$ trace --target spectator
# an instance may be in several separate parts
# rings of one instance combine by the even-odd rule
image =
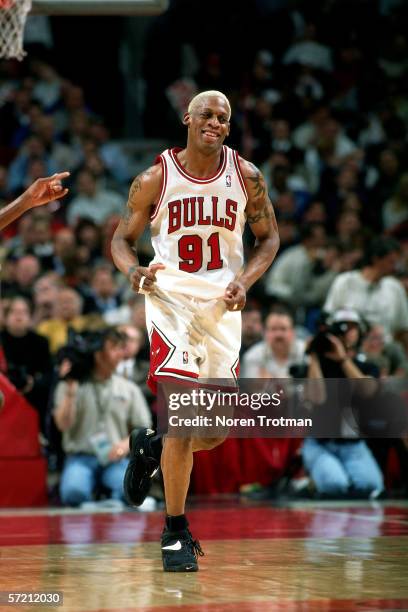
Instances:
[[[27,127],[29,123],[29,111],[32,100],[29,92],[21,87],[14,91],[6,102],[0,109],[0,124],[1,128],[0,135],[0,143],[4,146],[19,147],[26,137],[28,132]]]
[[[66,344],[68,339],[68,331],[70,327],[76,331],[80,332],[87,328],[91,321],[89,318],[81,315],[83,301],[80,295],[73,289],[65,287],[59,290],[54,304],[53,317],[40,323],[37,327],[37,331],[49,340],[50,348],[52,353],[56,353],[58,349]],[[94,327],[102,327],[103,323],[101,319],[97,318],[92,322]]]
[[[37,79],[33,89],[33,96],[35,100],[39,101],[42,107],[48,112],[54,110],[60,101],[62,85],[62,80],[54,68],[50,65],[40,60],[34,59],[30,66]],[[66,167],[64,163],[62,167]]]
[[[353,242],[353,239],[358,236],[361,231],[362,227],[361,221],[358,214],[352,211],[343,211],[338,217],[336,225],[336,236],[339,243],[346,246]]]
[[[306,438],[303,444],[302,453],[304,465],[311,477],[319,495],[338,497],[352,495],[375,498],[380,495],[384,487],[382,475],[373,455],[364,441],[356,438],[322,439]],[[322,352],[313,341],[310,345],[310,360],[308,370],[308,378],[313,380],[332,379],[360,379],[377,374],[377,369],[358,354],[361,331],[361,319],[355,311],[336,311],[331,321],[342,324],[346,327],[340,336],[329,334],[330,348]],[[332,407],[342,405],[342,391],[346,386],[336,388],[336,398],[330,397],[332,390],[323,383],[323,395],[314,402],[314,410],[321,410],[324,418],[333,421],[336,417]],[[374,384],[367,389],[366,394],[374,394],[376,388]],[[316,387],[314,393],[318,393]]]
[[[297,243],[298,239],[298,226],[296,221],[294,217],[290,215],[280,215],[278,221],[279,227],[280,243],[280,247],[279,251],[281,255],[288,248],[293,246]]]
[[[265,289],[267,294],[276,298],[287,302],[294,305],[300,305],[307,289],[314,265],[318,257],[326,242],[326,233],[323,224],[310,224],[302,227],[300,244],[287,248],[285,252],[277,258],[267,275],[265,283]]]
[[[29,137],[24,144],[18,155],[13,161],[9,168],[8,183],[8,190],[14,195],[25,189],[32,180],[28,175],[31,168],[31,176],[39,179],[39,176],[49,176],[58,171],[58,169],[53,161],[46,152],[43,143],[37,136],[34,135]],[[36,167],[32,168],[32,164],[42,161],[41,169]]]
[[[5,314],[5,326],[1,333],[1,343],[7,363],[7,376],[16,387],[39,412],[43,432],[44,430],[48,400],[48,394],[51,382],[52,366],[51,358],[47,340],[32,330],[32,318],[30,304],[25,298],[19,296],[11,300]]]
[[[382,212],[383,222],[384,229],[391,231],[404,222],[408,220],[408,173],[404,173],[401,177],[398,186],[391,199],[387,200],[384,204]]]
[[[120,214],[123,208],[124,201],[122,196],[115,192],[106,190],[98,187],[97,182],[93,174],[88,171],[83,170],[78,174],[77,185],[78,195],[71,202],[67,210],[67,221],[72,225],[82,218],[87,218],[98,224],[102,223],[111,215],[115,213]]]
[[[333,119],[329,119],[319,126],[316,140],[313,146],[307,148],[305,155],[305,166],[309,188],[312,193],[318,192],[321,186],[322,173],[326,171],[334,172],[356,148],[356,145],[345,135],[338,122]]]
[[[26,255],[17,260],[14,271],[14,279],[8,282],[3,284],[2,288],[3,296],[13,296],[20,295],[26,298],[30,301],[32,300],[32,294],[33,284],[40,272],[40,264],[38,258],[32,255]]]
[[[369,361],[378,367],[381,376],[407,377],[408,373],[408,359],[403,349],[399,343],[393,341],[387,340],[384,328],[379,325],[372,325],[364,339],[362,346],[362,350]]]
[[[394,151],[389,149],[383,149],[379,155],[377,167],[378,175],[371,192],[370,197],[370,201],[374,198],[375,206],[374,205],[375,211],[378,215],[380,209],[387,200],[389,200],[397,189],[400,173],[400,163],[398,158]]]
[[[108,489],[111,499],[123,500],[123,479],[127,464],[126,457],[129,451],[129,434],[132,428],[151,427],[151,416],[145,400],[139,388],[133,383],[114,373],[123,356],[124,340],[123,335],[113,329],[109,329],[101,335],[101,346],[94,354],[94,365],[90,376],[84,381],[67,380],[59,382],[55,391],[54,408],[54,419],[57,427],[63,434],[63,446],[66,456],[61,477],[60,490],[61,502],[66,505],[77,506],[92,499],[98,487],[103,486]],[[70,362],[64,361],[61,367],[65,374],[69,374]]]
[[[304,151],[316,144],[321,128],[327,121],[330,116],[329,106],[321,103],[316,103],[310,112],[307,120],[296,128],[293,133],[293,142],[296,147]]]
[[[150,366],[149,359],[144,359],[141,354],[141,350],[144,346],[145,338],[142,330],[132,325],[122,325],[117,328],[125,336],[125,342],[123,360],[118,364],[117,373],[132,381],[138,385],[142,391],[145,398],[151,400],[153,395],[146,383]]]
[[[263,323],[259,306],[248,304],[242,312],[242,331],[241,354],[240,358],[242,359],[243,354],[256,343],[262,341],[263,333]]]
[[[53,268],[54,247],[52,239],[51,224],[49,216],[45,211],[45,213],[35,215],[33,218],[31,227],[32,235],[32,244],[31,249],[34,255],[39,259],[40,265],[42,270],[49,270]]]
[[[88,219],[83,219],[78,222],[75,229],[76,242],[79,248],[85,248],[89,254],[88,261],[93,261],[102,257],[101,244],[101,234],[100,229],[96,223]]]
[[[81,169],[86,170],[92,173],[96,180],[99,188],[121,192],[123,191],[125,197],[125,191],[111,173],[100,156],[97,152],[89,153],[84,153],[84,161]]]
[[[296,213],[302,210],[308,201],[310,196],[306,182],[303,177],[291,171],[291,165],[287,156],[280,153],[274,153],[262,167],[271,200],[275,202],[279,195],[288,191],[292,192],[295,198],[296,204]]]
[[[5,243],[5,249],[8,257],[10,258],[17,259],[27,254],[31,253],[33,238],[32,228],[33,216],[32,212],[28,212],[21,217],[17,222],[17,234]]]
[[[313,68],[330,72],[333,70],[332,55],[331,49],[316,40],[317,34],[317,29],[315,23],[309,22],[306,26],[302,40],[291,45],[284,55],[283,60],[283,64],[291,64],[295,63]]]
[[[74,170],[78,165],[78,157],[70,146],[59,141],[56,134],[55,119],[49,115],[43,115],[39,120],[36,129],[36,133],[41,140],[48,154],[57,168],[64,168],[69,171]]]
[[[35,282],[33,291],[34,303],[33,323],[36,327],[43,321],[50,319],[52,317],[54,305],[57,299],[58,291],[62,286],[62,280],[56,272],[48,272],[38,278]]]
[[[307,224],[312,224],[316,223],[325,224],[328,219],[327,211],[325,206],[323,202],[316,200],[309,204],[304,212],[302,217],[302,221]]]
[[[74,273],[77,264],[79,259],[80,251],[77,247],[73,230],[67,227],[64,227],[57,231],[54,236],[53,245],[54,254],[52,264],[53,269],[62,277],[69,276]]]
[[[407,351],[408,348],[408,304],[406,295],[402,284],[392,275],[395,271],[398,263],[400,252],[400,244],[392,238],[381,237],[372,242],[367,252],[366,263],[360,270],[354,270],[340,274],[333,283],[328,294],[324,307],[325,311],[332,313],[341,308],[350,308],[355,310],[370,323],[382,325],[388,334],[397,335]]]
[[[305,347],[305,341],[296,338],[293,319],[287,310],[278,308],[268,315],[265,322],[264,340],[253,345],[244,355],[242,363],[242,378],[288,378],[290,366],[300,362],[303,358]]]
[[[132,170],[130,161],[123,149],[118,143],[113,142],[110,138],[109,130],[105,124],[99,121],[93,121],[90,126],[90,135],[93,140],[97,144],[100,157],[115,179],[121,184],[125,184],[132,178],[134,173]]]
[[[338,241],[333,240],[329,240],[325,249],[321,250],[316,259],[302,303],[306,309],[317,309],[317,312],[307,312],[308,316],[312,315],[313,318],[309,323],[308,327],[314,328],[314,318],[318,315],[325,300],[330,287],[338,273],[346,269],[347,261],[347,254]]]
[[[95,266],[91,278],[91,284],[90,291],[86,293],[83,310],[84,314],[93,313],[98,313],[102,315],[117,308],[120,304],[120,297],[110,264],[105,263]]]

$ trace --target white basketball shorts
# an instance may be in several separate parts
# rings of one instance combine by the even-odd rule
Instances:
[[[150,369],[148,383],[152,390],[156,391],[158,381],[187,382],[195,382],[198,378],[236,380],[239,372],[239,354],[241,342],[241,313],[227,311],[223,299],[205,300],[191,297],[175,292],[169,292],[155,287],[155,291],[146,295],[146,321],[150,342]]]

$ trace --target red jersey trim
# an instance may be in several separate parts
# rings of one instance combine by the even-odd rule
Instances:
[[[237,359],[231,367],[230,369],[232,374],[235,381],[236,382],[238,382],[240,367],[239,356]]]
[[[240,165],[239,158],[237,151],[233,151],[233,158],[237,173],[238,178],[245,197],[247,202],[248,200],[248,195],[247,191],[243,177]]]
[[[178,160],[175,148],[169,150],[170,156],[178,172],[185,178],[190,181],[194,183],[203,184],[210,183],[218,179],[222,175],[225,170],[227,161],[227,156],[226,147],[223,145],[222,152],[223,159],[221,165],[217,172],[211,177],[201,178],[195,177],[186,171]]]
[[[159,159],[162,166],[162,177],[160,195],[158,202],[150,218],[150,221],[153,221],[157,216],[163,200],[167,185],[167,179],[168,173],[167,168],[167,164],[164,156],[160,154]]]
[[[159,372],[157,373],[160,374],[163,372],[178,375],[183,377],[187,377],[195,379],[199,378],[199,374],[197,373],[171,368],[161,367]]]

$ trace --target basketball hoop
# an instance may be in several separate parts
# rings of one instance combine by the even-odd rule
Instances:
[[[24,28],[27,16],[31,8],[31,0],[0,0],[0,58],[4,58],[8,59],[15,58],[19,60],[23,59],[25,55],[23,48],[23,40]]]

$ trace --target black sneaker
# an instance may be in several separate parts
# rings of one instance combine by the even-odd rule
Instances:
[[[125,497],[127,501],[130,505],[140,506],[145,499],[149,491],[153,477],[159,469],[160,465],[159,461],[151,455],[149,444],[149,439],[156,434],[152,429],[136,429],[131,432],[129,439],[130,458],[128,466],[125,473],[123,485]]]
[[[188,529],[172,532],[165,528],[162,535],[161,543],[163,567],[164,571],[171,572],[194,572],[198,571],[197,557],[205,555],[197,540],[193,540],[191,533]]]

